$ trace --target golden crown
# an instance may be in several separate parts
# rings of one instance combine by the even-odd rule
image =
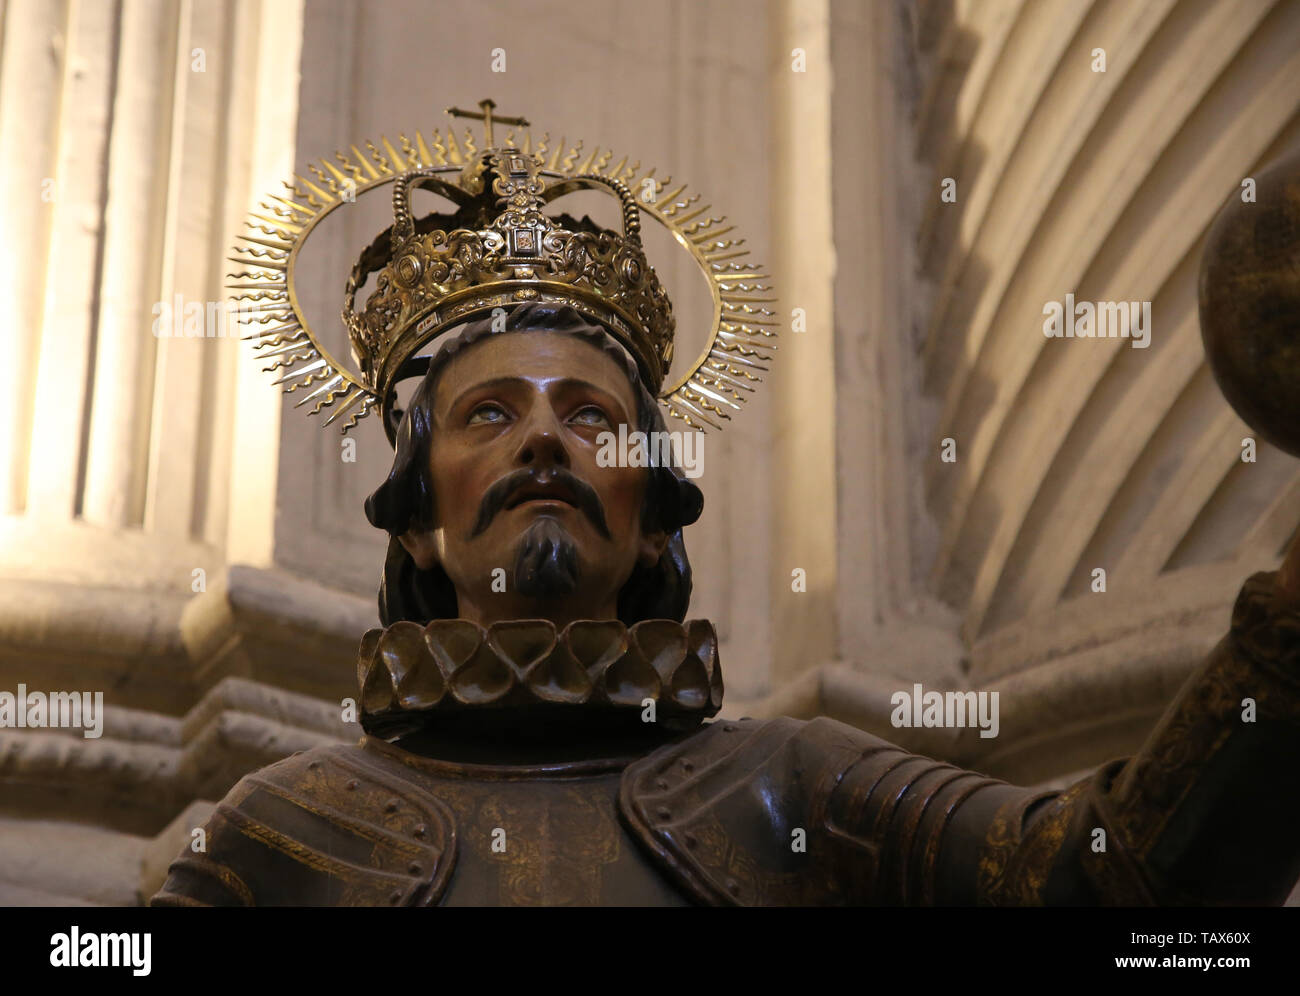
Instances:
[[[287,197],[272,195],[252,217],[235,261],[248,268],[232,275],[246,314],[263,327],[249,335],[289,393],[310,389],[297,406],[316,401],[310,415],[334,406],[326,425],[349,413],[344,432],[378,407],[391,442],[396,430],[396,383],[425,369],[421,351],[450,328],[516,305],[541,301],[567,305],[611,332],[636,361],[648,386],[674,416],[701,430],[731,416],[765,371],[776,330],[767,278],[756,265],[744,261],[743,239],[683,184],[669,193],[670,181],[599,148],[582,160],[582,144],[533,142],[528,131],[517,145],[513,129],[500,147],[493,142],[493,124],[528,126],[526,119],[494,116],[494,102],[485,99],[477,113],[451,108],[448,115],[483,120],[485,149],[478,151],[471,131],[459,143],[452,128],[400,140],[401,152],[385,139],[328,160],[307,167],[315,181],[297,175]],[[307,322],[298,301],[294,280],[301,247],[323,218],[361,193],[392,182],[394,223],[363,251],[348,280],[343,315],[356,367],[351,370],[329,353]],[[665,225],[708,276],[714,309],[713,335],[684,375],[665,385],[673,354],[675,324],[672,306],[641,246],[641,217],[645,213]],[[558,198],[581,189],[601,190],[619,199],[622,215],[622,233],[542,210]],[[455,214],[413,217],[409,202],[416,188],[432,189],[456,205]],[[372,274],[379,274],[363,309],[355,310],[356,293]]]

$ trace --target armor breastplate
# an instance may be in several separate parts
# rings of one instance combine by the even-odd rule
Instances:
[[[294,905],[678,905],[685,903],[775,905],[934,900],[933,883],[941,837],[954,828],[953,811],[978,791],[996,803],[1007,793],[1028,794],[978,775],[905,753],[867,734],[830,720],[782,720],[715,723],[641,757],[519,766],[455,763],[427,758],[368,736],[357,745],[316,748],[244,778],[218,808],[208,828],[208,854],[181,856],[154,904],[224,903]]]
[[[656,867],[620,821],[617,800],[625,759],[522,766],[460,764],[422,758],[367,736],[357,745],[322,747],[292,757],[242,779],[219,806],[207,827],[207,853],[186,852],[171,866],[169,878],[152,905],[685,905],[689,901]]]

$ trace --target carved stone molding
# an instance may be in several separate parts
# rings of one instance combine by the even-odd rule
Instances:
[[[186,607],[180,622],[181,635],[198,688],[210,687],[223,677],[235,675],[249,678],[285,689],[335,701],[354,693],[355,657],[361,636],[378,622],[375,601],[346,594],[280,570],[233,565]]]

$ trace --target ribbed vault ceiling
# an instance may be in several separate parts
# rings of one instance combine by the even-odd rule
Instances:
[[[927,495],[942,532],[932,580],[945,598],[963,610],[968,640],[1090,594],[1091,571],[1105,568],[1109,593],[1148,591],[1173,572],[1211,563],[1239,562],[1244,570],[1270,568],[1300,518],[1300,479],[1295,462],[1260,442],[1256,463],[1242,462],[1242,439],[1250,432],[1221,398],[1204,362],[1197,319],[1196,283],[1204,236],[1220,206],[1260,167],[1300,142],[1300,4],[1283,1],[1034,2],[981,0],[951,5],[930,64],[930,82],[919,116],[919,155],[934,175],[920,236],[920,259],[937,292],[923,348],[926,388],[943,402],[932,453],[945,436],[957,440],[957,462],[928,461]],[[1043,335],[1043,306],[1069,293],[1084,301],[1151,301],[1153,324],[1150,348],[1136,349],[1128,339],[1049,339]],[[957,203],[942,203],[936,193],[944,176],[957,180]],[[1091,69],[1096,47],[1106,50],[1106,72]]]

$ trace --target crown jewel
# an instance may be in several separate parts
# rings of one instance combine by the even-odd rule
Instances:
[[[399,378],[406,360],[445,330],[498,308],[540,300],[566,304],[607,328],[635,357],[651,390],[658,392],[672,355],[674,321],[671,305],[640,245],[640,213],[625,183],[597,174],[584,174],[546,186],[537,157],[518,150],[491,150],[475,154],[454,187],[427,168],[408,171],[393,184],[394,222],[386,261],[379,270],[376,289],[360,313],[354,311],[355,287],[379,261],[362,257],[349,283],[344,312],[355,355],[378,389]],[[624,233],[573,230],[541,211],[548,199],[584,186],[608,189],[622,200]],[[412,188],[429,186],[452,197],[478,189],[459,212],[489,218],[484,227],[417,231],[408,204]]]
[[[478,151],[468,130],[461,145],[450,126],[443,135],[400,137],[401,153],[385,140],[366,149],[308,166],[317,183],[298,175],[287,198],[272,196],[248,224],[256,231],[233,259],[250,269],[231,275],[251,308],[256,323],[273,327],[253,332],[259,354],[276,360],[267,370],[287,370],[278,380],[291,393],[313,387],[298,404],[316,401],[311,415],[336,405],[326,424],[350,412],[345,431],[376,407],[382,410],[390,441],[396,431],[395,384],[425,369],[424,350],[447,330],[500,309],[541,300],[567,305],[606,329],[635,359],[647,384],[673,415],[700,429],[730,416],[765,371],[775,331],[765,275],[749,262],[734,229],[682,185],[668,192],[669,181],[596,149],[579,164],[582,144],[515,142],[513,131],[501,146],[494,145],[493,124],[529,124],[522,118],[493,117],[494,103],[483,100],[479,114],[449,108],[449,114],[482,119],[487,148]],[[300,249],[317,224],[333,210],[382,183],[392,183],[393,224],[362,252],[347,283],[343,316],[356,366],[350,369],[330,354],[305,320],[296,297],[294,277]],[[714,308],[713,336],[684,376],[665,386],[673,354],[675,323],[672,306],[641,246],[641,221],[645,213],[666,226],[708,276]],[[621,233],[543,210],[558,199],[581,188],[607,192],[621,203]],[[413,217],[410,193],[422,187],[443,195],[457,207],[454,213]],[[371,274],[377,274],[374,290],[357,311],[356,294]]]

